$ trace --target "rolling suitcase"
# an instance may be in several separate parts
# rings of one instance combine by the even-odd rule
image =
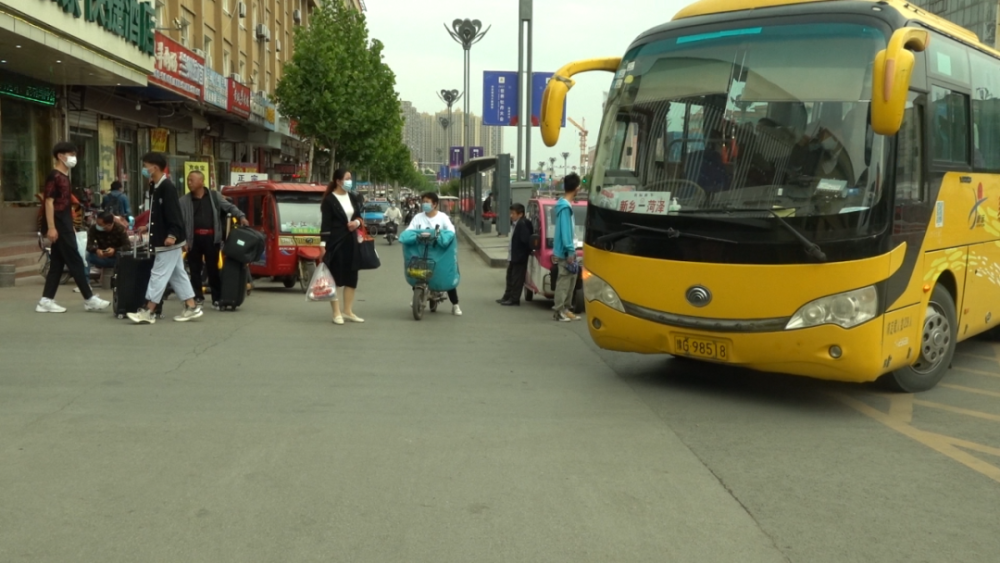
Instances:
[[[117,318],[122,319],[128,313],[135,312],[146,305],[146,294],[154,261],[153,255],[147,252],[124,253],[119,256],[115,266],[112,282],[113,298],[113,311]]]
[[[248,266],[231,259],[225,259],[220,274],[221,295],[216,301],[220,310],[235,310],[242,305],[247,294],[248,272]]]

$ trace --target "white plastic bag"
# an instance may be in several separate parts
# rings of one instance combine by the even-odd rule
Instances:
[[[335,283],[331,273],[326,265],[321,262],[316,269],[310,282],[306,296],[307,301],[326,302],[337,301],[337,295]]]

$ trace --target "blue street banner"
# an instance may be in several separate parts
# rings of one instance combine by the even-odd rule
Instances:
[[[452,168],[459,168],[464,165],[464,147],[460,146],[450,147],[449,158],[449,163]]]
[[[519,102],[518,77],[516,71],[484,71],[483,78],[483,125],[492,126],[516,126]]]
[[[470,147],[470,159],[479,158],[483,157],[485,154],[484,147]]]
[[[531,122],[532,126],[539,126],[540,122],[541,102],[544,91],[550,79],[554,73],[538,72],[532,73],[532,99]],[[564,99],[561,127],[566,127],[566,102]]]
[[[449,177],[449,169],[447,165],[441,164],[437,176],[438,181],[446,181]]]
[[[538,184],[542,184],[546,183],[546,173],[536,173],[532,172],[529,177],[531,183]]]

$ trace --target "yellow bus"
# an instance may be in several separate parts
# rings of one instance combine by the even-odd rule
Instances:
[[[543,95],[542,137],[550,147],[558,140],[563,102],[576,73],[597,70],[613,72],[592,170],[585,242],[584,283],[590,335],[601,348],[651,354],[663,353],[760,370],[852,382],[882,381],[899,390],[915,393],[935,386],[950,366],[957,342],[992,329],[1000,323],[1000,53],[980,44],[971,32],[900,1],[702,0],[680,11],[671,22],[641,33],[622,57],[571,62],[557,72]]]

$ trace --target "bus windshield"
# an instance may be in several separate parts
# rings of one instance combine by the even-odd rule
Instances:
[[[668,215],[673,211],[691,215],[746,212],[758,216],[804,217],[841,216],[838,228],[869,229],[868,213],[881,198],[880,176],[884,175],[884,139],[870,129],[871,67],[876,53],[886,45],[884,30],[874,25],[832,22],[726,28],[695,34],[687,31],[631,49],[613,80],[596,154],[590,201],[601,209],[651,215]]]

